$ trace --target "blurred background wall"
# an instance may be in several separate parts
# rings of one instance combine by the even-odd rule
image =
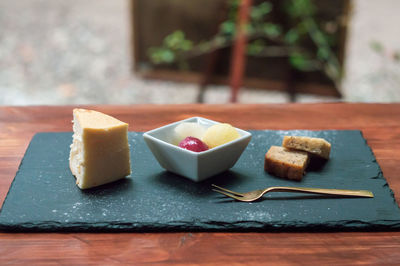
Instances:
[[[197,102],[198,84],[177,82],[161,79],[145,79],[140,75],[132,71],[133,62],[132,37],[132,13],[131,2],[127,0],[108,1],[104,0],[70,1],[52,0],[1,0],[0,5],[0,105],[75,104],[87,104],[184,103]],[[400,49],[400,40],[397,35],[397,26],[400,21],[397,11],[400,7],[400,1],[390,0],[375,1],[371,0],[353,0],[346,37],[344,68],[345,76],[339,89],[343,98],[321,95],[299,93],[295,100],[299,102],[328,101],[348,101],[387,102],[400,101],[400,64],[397,56]],[[248,103],[287,102],[289,99],[287,93],[280,91],[247,87],[240,90],[239,102]],[[203,100],[208,103],[227,103],[229,99],[229,88],[225,85],[209,85]],[[156,23],[163,23],[163,17],[169,14],[159,14],[153,18]],[[153,34],[148,30],[147,35]]]

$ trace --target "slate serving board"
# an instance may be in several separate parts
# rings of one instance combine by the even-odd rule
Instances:
[[[163,170],[158,164],[145,144],[141,133],[129,132],[129,139],[131,146],[132,175],[118,182],[83,191],[78,188],[68,166],[69,146],[72,140],[72,133],[40,133],[34,136],[28,148],[2,207],[0,214],[0,231],[79,231],[83,232],[114,231],[286,231],[301,230],[305,231],[350,230],[398,230],[400,226],[400,210],[376,160],[360,131],[330,131],[252,131],[253,138],[237,163],[231,170],[200,183],[196,183]],[[311,165],[303,181],[299,182],[286,180],[274,177],[264,172],[263,167],[265,153],[271,145],[280,145],[284,135],[299,135],[323,137],[332,143],[331,159],[323,165]],[[340,198],[288,193],[274,193],[255,203],[235,202],[210,190],[212,183],[238,191],[245,191],[272,186],[294,186],[372,190],[376,198]]]

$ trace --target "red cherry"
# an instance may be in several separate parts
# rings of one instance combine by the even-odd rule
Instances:
[[[187,137],[179,143],[179,147],[192,151],[196,152],[200,152],[208,150],[208,146],[198,138],[192,137],[188,136],[190,137]]]

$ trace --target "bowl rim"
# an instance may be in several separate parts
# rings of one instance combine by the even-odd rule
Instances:
[[[173,144],[155,137],[152,134],[158,131],[175,126],[183,122],[190,122],[194,120],[198,121],[199,120],[203,120],[213,124],[225,123],[213,120],[198,116],[191,117],[181,120],[147,131],[143,133],[143,137],[167,146],[171,147],[180,151],[185,152],[192,155],[199,155],[197,156],[203,155],[203,156],[209,153],[223,149],[227,146],[233,145],[246,139],[251,138],[252,134],[245,130],[235,127],[234,128],[240,133],[240,137],[232,141],[223,144],[205,151],[200,152],[196,152],[185,149]]]

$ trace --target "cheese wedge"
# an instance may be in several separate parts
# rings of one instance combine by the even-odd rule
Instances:
[[[131,173],[130,160],[130,153],[128,141],[128,124],[105,114],[93,110],[77,109],[73,109],[73,141],[71,145],[69,161],[71,172],[76,178],[76,183],[80,189],[86,189],[112,182],[125,177]]]

